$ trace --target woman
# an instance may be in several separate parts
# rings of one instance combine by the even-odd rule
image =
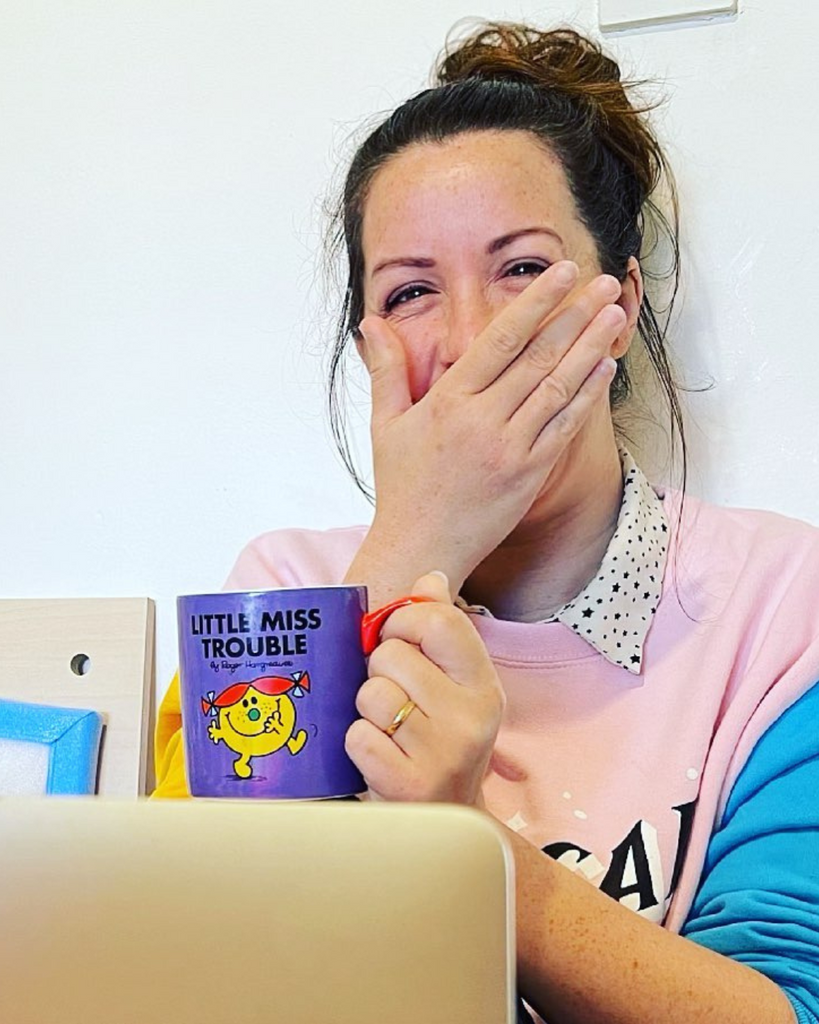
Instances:
[[[819,707],[819,534],[808,526],[763,513],[734,512],[653,490],[618,438],[611,412],[629,395],[628,352],[638,332],[680,424],[662,334],[644,289],[640,257],[646,216],[664,165],[659,145],[626,96],[616,64],[574,32],[540,33],[518,26],[491,26],[463,43],[442,62],[437,86],[407,101],[368,137],[352,162],[343,197],[342,228],[351,273],[340,341],[352,334],[370,375],[376,511],[369,530],[282,531],[259,538],[242,553],[227,586],[234,588],[348,582],[367,583],[372,607],[409,590],[434,600],[396,611],[388,620],[357,701],[361,717],[348,732],[347,747],[376,799],[455,801],[484,808],[507,826],[516,857],[520,989],[530,1006],[550,1022],[816,1022],[819,1011],[819,822],[807,796],[819,782],[819,757],[808,724]],[[171,689],[160,721],[160,795],[183,790],[177,692]]]

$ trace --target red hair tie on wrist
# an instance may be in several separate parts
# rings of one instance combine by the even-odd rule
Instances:
[[[381,629],[388,618],[397,609],[418,603],[432,601],[436,599],[425,596],[416,595],[399,598],[372,612],[365,614],[362,620],[361,629],[361,636],[362,646],[365,656],[369,656],[379,644]]]

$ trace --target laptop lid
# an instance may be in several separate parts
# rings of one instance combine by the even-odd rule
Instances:
[[[328,1024],[497,1024],[513,1020],[514,962],[511,855],[499,829],[476,811],[437,805],[360,804],[356,802],[285,804],[217,801],[115,802],[98,799],[0,800],[0,1020],[5,1024]]]

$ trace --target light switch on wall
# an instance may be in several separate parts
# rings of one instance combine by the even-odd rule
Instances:
[[[650,25],[736,14],[738,9],[738,0],[599,0],[599,16],[600,28],[604,31],[619,30]]]

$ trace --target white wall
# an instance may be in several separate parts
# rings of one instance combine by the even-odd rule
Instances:
[[[330,449],[322,417],[320,348],[327,337],[313,280],[320,249],[317,208],[351,127],[420,87],[447,29],[465,14],[596,24],[596,3],[483,4],[477,11],[458,0],[285,4],[267,0],[4,0],[0,5],[0,481],[0,596],[151,595],[158,600],[160,689],[175,665],[173,595],[220,586],[240,546],[259,531],[288,525],[323,526],[362,520],[368,513]],[[679,174],[686,228],[687,304],[676,333],[678,354],[695,382],[714,377],[716,388],[695,400],[693,489],[721,502],[765,506],[819,522],[819,474],[813,397],[819,390],[815,311],[819,265],[814,42],[819,32],[819,8],[809,4],[741,1],[742,14],[734,20],[613,37],[608,42],[631,72],[665,79],[668,103],[659,119]]]

